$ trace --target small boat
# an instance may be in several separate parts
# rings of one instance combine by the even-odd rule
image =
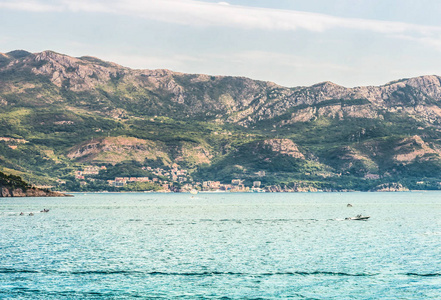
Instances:
[[[353,207],[352,204],[349,203],[348,205],[347,203],[347,207]]]
[[[346,220],[358,220],[365,221],[369,219],[371,217],[369,216],[363,216],[361,214],[359,215],[355,216],[357,217],[350,217],[344,219]]]

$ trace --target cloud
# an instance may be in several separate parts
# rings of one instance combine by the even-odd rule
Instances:
[[[23,11],[36,12],[59,12],[65,9],[62,5],[50,5],[46,4],[36,1],[9,1],[7,2],[0,2],[0,8]]]
[[[293,31],[301,29],[313,32],[323,32],[335,29],[346,29],[368,31],[376,33],[398,36],[406,36],[424,39],[441,40],[441,27],[419,25],[400,22],[381,21],[377,20],[335,17],[329,15],[314,13],[289,10],[249,7],[229,4],[225,2],[211,3],[192,0],[146,0],[142,1],[134,0],[57,0],[50,5],[38,0],[30,1],[6,1],[0,2],[0,8],[38,12],[70,11],[75,12],[100,13],[107,13],[125,15],[155,20],[170,23],[198,26],[212,26],[231,27],[249,29]]]

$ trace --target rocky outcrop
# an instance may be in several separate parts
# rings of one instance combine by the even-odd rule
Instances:
[[[292,140],[288,139],[270,139],[263,141],[263,145],[270,147],[273,152],[277,152],[277,153],[301,159],[305,159],[305,157],[299,150],[297,146]]]
[[[49,190],[44,189],[40,189],[31,186],[27,183],[22,180],[21,177],[13,175],[8,175],[0,171],[0,197],[55,197],[72,196],[57,192],[53,192]]]
[[[424,159],[426,160],[434,158],[440,159],[441,155],[441,151],[437,150],[438,149],[433,149],[418,136],[414,136],[402,140],[398,142],[396,147],[394,149],[394,159],[399,162],[404,163],[409,163],[417,159]]]
[[[386,183],[378,186],[372,190],[370,191],[381,192],[399,192],[408,191],[410,190],[402,185],[403,184],[397,183]]]
[[[106,83],[112,79],[123,75],[129,71],[118,65],[101,61],[95,58],[85,57],[82,59],[74,58],[51,51],[45,51],[25,58],[25,63],[32,65],[34,62],[41,63],[31,69],[36,74],[50,76],[51,82],[60,87],[65,86],[74,91],[80,91],[91,90],[97,87],[97,85]]]
[[[35,188],[16,188],[6,187],[4,186],[0,188],[0,197],[63,197],[72,196],[66,194]]]

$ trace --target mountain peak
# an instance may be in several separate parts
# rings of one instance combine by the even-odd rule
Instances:
[[[15,59],[19,59],[24,58],[30,55],[31,55],[31,53],[27,51],[23,50],[12,50],[14,51],[7,52],[6,55],[11,58]]]
[[[122,67],[113,63],[108,63],[97,58],[86,56],[77,58],[55,52],[50,50],[46,50],[39,53],[35,53],[25,60],[32,67],[32,71],[36,74],[48,76],[53,83],[59,87],[66,85],[72,90],[78,91],[91,90],[99,83],[108,82],[111,78],[116,77],[119,72],[121,72]],[[35,62],[42,62],[42,64],[38,64],[35,67]]]
[[[439,76],[433,75],[424,75],[422,76],[416,77],[408,79],[407,82],[408,85],[416,85],[420,86],[425,85],[440,85],[441,83],[441,79]]]
[[[58,53],[54,51],[48,50],[43,51],[38,53],[34,53],[34,57],[38,60],[55,60],[66,59],[66,58],[70,60],[74,58],[67,55]]]
[[[325,81],[313,85],[310,87],[317,88],[327,89],[332,88],[344,88],[343,86],[336,84],[330,81]]]
[[[97,65],[104,67],[123,67],[115,63],[102,60],[96,57],[90,56],[82,56],[77,59],[79,59],[84,62],[85,62]]]

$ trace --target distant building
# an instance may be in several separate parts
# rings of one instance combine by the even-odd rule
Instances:
[[[126,177],[116,177],[114,182],[114,186],[117,187],[123,187],[128,183],[126,182],[130,179]]]
[[[211,182],[212,181],[205,181],[202,183],[202,187],[206,188],[210,186]]]
[[[115,181],[114,182],[114,186],[117,187],[124,187],[126,184],[126,182],[118,181],[119,182]]]
[[[261,181],[254,181],[253,183],[253,187],[258,188],[261,186]]]
[[[100,167],[96,166],[88,166],[84,167],[83,171],[83,175],[98,175],[100,170]]]
[[[232,185],[241,185],[243,184],[243,180],[239,179],[233,179],[231,182]]]

